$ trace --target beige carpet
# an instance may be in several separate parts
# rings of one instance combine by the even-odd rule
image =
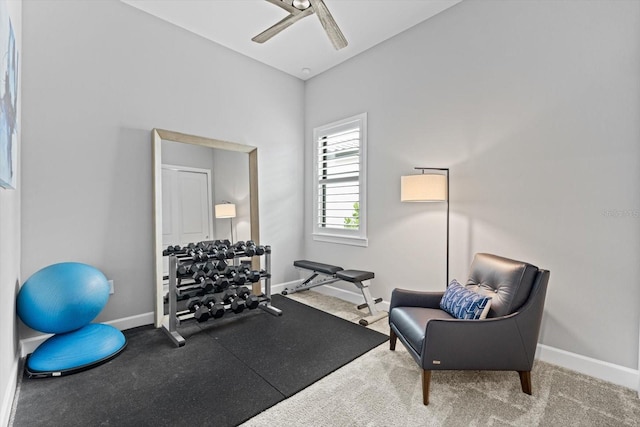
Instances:
[[[521,391],[517,372],[433,371],[429,406],[422,406],[420,369],[399,342],[396,352],[389,351],[385,343],[290,398],[274,406],[243,424],[245,426],[508,426],[640,426],[640,401],[636,391],[618,386],[542,362],[537,362],[532,372],[533,396],[528,396]],[[355,322],[362,315],[347,302],[311,291],[292,295],[292,298]],[[370,327],[388,334],[387,320],[381,320]]]

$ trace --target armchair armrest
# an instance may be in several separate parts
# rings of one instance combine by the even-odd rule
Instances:
[[[504,317],[479,320],[444,319],[432,319],[427,325],[422,351],[422,361],[423,369],[457,369],[490,370],[508,370],[525,371],[530,370],[533,364],[534,354],[527,350],[525,341],[527,325],[518,321],[518,312]]]
[[[439,304],[445,292],[429,292],[417,291],[395,288],[392,293],[389,310],[390,312],[395,306],[399,306],[433,308],[439,308]]]

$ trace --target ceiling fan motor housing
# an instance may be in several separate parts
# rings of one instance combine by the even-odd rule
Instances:
[[[304,10],[310,7],[311,5],[309,1],[310,0],[293,0],[292,2],[292,6],[300,10]]]

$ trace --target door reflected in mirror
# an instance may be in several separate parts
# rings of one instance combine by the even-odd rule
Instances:
[[[163,247],[170,245],[182,245],[205,240],[228,239],[233,242],[251,240],[249,169],[246,153],[236,152],[164,140],[162,144],[162,191]],[[231,204],[235,206],[235,215],[231,217],[227,215],[216,215],[214,205]]]

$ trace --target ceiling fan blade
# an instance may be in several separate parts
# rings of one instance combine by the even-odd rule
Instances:
[[[348,45],[347,41],[328,9],[322,0],[309,0],[319,19],[327,34],[336,50],[342,49]]]
[[[298,11],[299,13],[295,14],[291,14],[280,21],[271,27],[256,36],[252,38],[252,41],[259,43],[263,43],[301,19],[314,13],[314,11],[310,8],[303,11]]]
[[[266,1],[282,8],[291,14],[297,14],[301,12],[302,11],[296,8],[291,5],[291,2],[288,3],[282,0],[266,0]]]

